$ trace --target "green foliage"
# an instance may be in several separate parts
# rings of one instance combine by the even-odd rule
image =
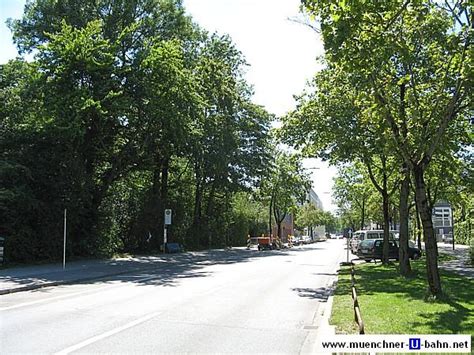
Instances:
[[[154,252],[162,242],[164,208],[173,209],[173,223],[168,229],[169,240],[179,242],[190,248],[241,244],[248,232],[262,231],[261,208],[251,209],[250,194],[264,176],[270,155],[269,127],[273,116],[251,102],[251,90],[243,78],[244,58],[229,38],[205,33],[187,17],[180,0],[98,1],[79,1],[70,6],[58,1],[36,0],[27,3],[23,18],[9,23],[20,52],[34,52],[35,58],[31,63],[16,60],[0,66],[0,202],[0,234],[8,236],[6,253],[10,261],[58,259],[62,252],[62,216],[64,209],[68,210],[68,255],[111,255],[117,252]]]
[[[297,208],[296,214],[296,226],[302,229],[308,227],[308,228],[325,225],[327,231],[334,231],[336,226],[336,221],[334,217],[330,212],[319,209],[312,204],[307,203]]]
[[[441,3],[429,0],[419,1],[392,1],[336,2],[325,0],[306,0],[303,5],[309,13],[318,19],[325,48],[328,65],[315,79],[316,87],[313,93],[302,98],[298,110],[287,119],[286,127],[290,132],[294,125],[299,137],[317,137],[323,141],[314,144],[312,138],[306,151],[312,152],[313,144],[316,153],[336,161],[346,162],[356,156],[367,166],[371,180],[383,198],[384,229],[387,229],[390,191],[388,175],[400,171],[413,172],[417,206],[420,213],[427,250],[427,269],[431,292],[436,296],[442,292],[437,263],[436,242],[431,220],[430,189],[426,184],[427,171],[434,159],[445,157],[449,160],[463,150],[463,146],[472,142],[470,124],[473,106],[472,87],[474,75],[473,7],[471,2]],[[355,135],[353,149],[346,149],[340,123],[335,125],[334,133],[326,127],[331,120],[345,123]],[[373,167],[374,158],[382,163],[381,182],[374,178]],[[405,206],[407,193],[405,184],[401,206]],[[406,207],[400,215],[406,222]],[[329,109],[328,101],[336,106]],[[321,127],[323,132],[317,132],[316,127]],[[347,94],[338,92],[342,88]]]
[[[255,236],[266,232],[266,224],[267,212],[265,206],[251,194],[244,192],[240,192],[235,194],[233,199],[232,206],[233,211],[232,215],[233,217],[229,232],[233,246],[242,246],[246,244],[247,236],[250,235]]]
[[[470,241],[474,239],[472,228],[472,220],[471,222],[467,221],[462,221],[464,222],[455,222],[454,230],[454,234],[455,242],[460,244],[469,245]]]
[[[310,186],[309,175],[303,170],[301,157],[284,152],[277,152],[273,166],[269,169],[269,173],[263,181],[259,192],[263,198],[268,200],[270,214],[269,221],[271,221],[273,217],[277,227],[278,236],[281,237],[281,224],[287,215],[296,211],[298,203],[302,203],[305,199]]]

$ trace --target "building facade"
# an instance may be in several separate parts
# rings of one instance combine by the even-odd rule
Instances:
[[[309,235],[311,239],[315,240],[317,236],[324,236],[326,230],[324,225],[320,226],[317,226],[304,229],[304,235]],[[313,205],[318,209],[323,210],[323,206],[322,202],[316,192],[311,188],[310,188],[307,194],[307,202]]]
[[[438,242],[448,242],[452,241],[453,235],[453,221],[452,210],[451,206],[448,202],[444,201],[440,201],[433,206],[432,215],[432,219],[434,231]]]
[[[323,210],[323,205],[319,197],[315,191],[311,188],[310,188],[307,194],[307,201],[312,204],[317,208]]]

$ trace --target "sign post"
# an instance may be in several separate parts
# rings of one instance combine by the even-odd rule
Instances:
[[[67,209],[64,209],[64,228],[63,245],[63,270],[65,269],[66,259],[66,241],[67,223]]]
[[[167,237],[167,225],[171,225],[172,210],[170,209],[165,209],[164,218],[164,240],[163,245],[164,249],[163,252],[166,253]]]
[[[349,229],[348,233],[347,244],[347,263],[349,263],[349,254],[350,242],[352,239],[352,229]]]

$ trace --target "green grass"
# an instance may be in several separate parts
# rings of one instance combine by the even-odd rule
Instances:
[[[450,272],[440,270],[444,294],[441,299],[433,300],[428,296],[424,259],[411,263],[413,270],[413,275],[407,278],[399,276],[396,264],[385,266],[379,263],[356,264],[356,287],[366,334],[474,334],[474,281]],[[357,334],[358,328],[354,321],[350,284],[350,270],[347,266],[340,270],[338,285],[335,292],[332,315],[330,323],[336,326],[338,333]]]
[[[438,258],[438,262],[441,263],[450,261],[458,259],[454,256],[446,253],[439,252]]]

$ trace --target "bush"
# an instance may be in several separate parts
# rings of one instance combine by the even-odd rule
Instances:
[[[455,240],[456,243],[461,244],[468,245],[471,238],[470,234],[469,225],[468,221],[462,221],[464,222],[460,222],[456,223],[454,228]]]

